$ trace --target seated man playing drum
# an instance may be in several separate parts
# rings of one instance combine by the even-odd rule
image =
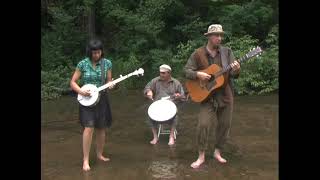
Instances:
[[[144,95],[148,98],[154,101],[158,101],[162,98],[170,96],[171,100],[175,103],[180,100],[184,99],[185,96],[183,88],[180,82],[176,79],[171,76],[171,67],[168,65],[164,64],[159,67],[160,75],[157,77],[151,80],[145,87],[144,91]],[[174,145],[175,141],[174,138],[174,133],[177,123],[177,116],[172,117],[167,123],[171,125],[169,141],[168,145]],[[157,131],[156,129],[159,124],[160,123],[150,118],[149,119],[152,127],[153,139],[150,143],[155,145],[158,141]],[[162,107],[165,108],[167,107]]]

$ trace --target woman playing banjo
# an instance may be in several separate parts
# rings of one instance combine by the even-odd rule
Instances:
[[[95,128],[96,132],[96,146],[97,144],[96,152],[97,158],[102,161],[109,161],[110,159],[103,156],[103,152],[105,141],[106,132],[106,128],[111,126],[112,119],[110,107],[108,98],[107,91],[101,91],[99,101],[93,106],[84,106],[79,103],[79,116],[81,125],[84,127],[82,144],[83,146],[83,171],[90,171],[89,158],[90,150],[94,128]],[[88,57],[82,60],[78,63],[75,71],[70,82],[70,85],[73,90],[79,94],[85,97],[90,97],[90,92],[81,89],[77,83],[77,81],[81,78],[83,84],[92,84],[98,87],[106,83],[106,81],[112,83],[112,72],[111,74],[112,65],[111,61],[107,59],[103,58],[103,46],[101,40],[91,40],[88,46],[87,53]],[[109,88],[113,88],[112,84]]]
[[[183,88],[180,82],[176,79],[171,76],[171,67],[165,64],[164,64],[159,67],[160,75],[157,77],[151,80],[145,87],[144,91],[144,95],[148,98],[156,102],[162,98],[170,96],[171,97],[175,100],[183,99],[185,96]],[[169,141],[168,145],[174,145],[175,141],[174,140],[174,133],[177,123],[177,116],[174,117],[174,118],[167,122],[171,125]],[[153,135],[153,140],[149,142],[152,144],[156,144],[158,141],[157,131],[156,129],[159,123],[149,118]]]

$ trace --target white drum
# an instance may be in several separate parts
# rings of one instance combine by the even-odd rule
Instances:
[[[158,122],[163,122],[168,121],[174,118],[177,112],[177,108],[175,104],[170,100],[166,99],[161,99],[154,102],[149,106],[148,110],[148,114],[151,119]]]

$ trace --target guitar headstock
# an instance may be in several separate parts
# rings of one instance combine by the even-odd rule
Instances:
[[[135,75],[139,75],[137,76],[142,75],[143,77],[144,71],[142,68],[139,68],[139,69],[134,71],[132,74]]]
[[[261,55],[263,51],[262,50],[258,45],[256,48],[251,49],[251,51],[246,54],[247,59],[248,58],[252,58],[252,57]]]

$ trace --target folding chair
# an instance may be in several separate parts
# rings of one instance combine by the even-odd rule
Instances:
[[[170,134],[170,129],[165,129],[164,126],[166,124],[159,124],[158,133],[158,139],[160,136],[160,134]],[[174,133],[174,138],[175,140],[178,133],[177,130],[175,128]]]

